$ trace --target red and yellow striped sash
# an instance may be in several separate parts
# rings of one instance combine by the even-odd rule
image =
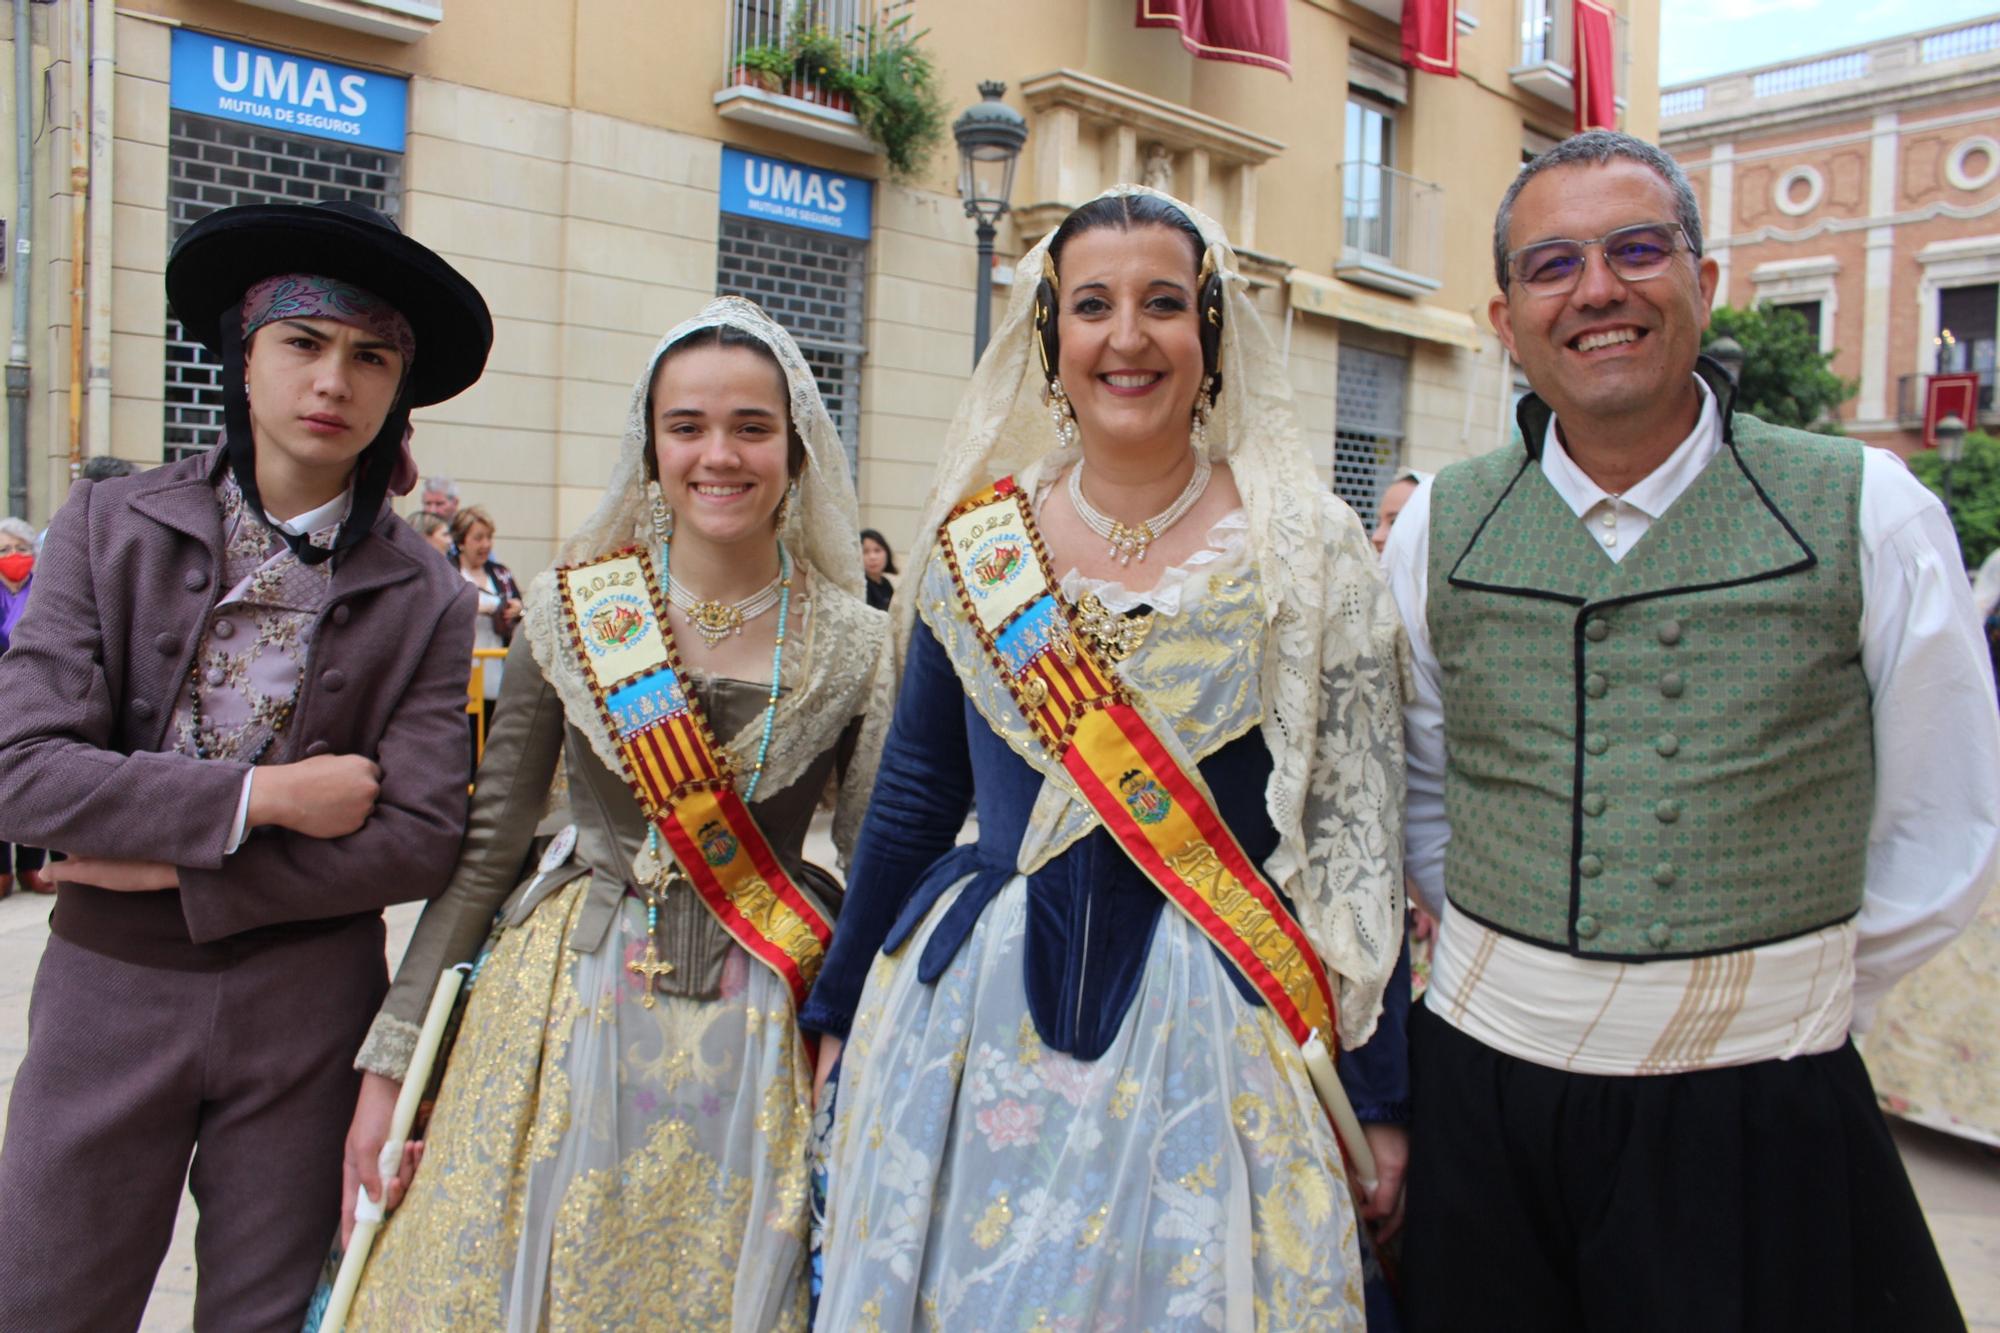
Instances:
[[[647,553],[635,548],[557,571],[558,592],[571,643],[639,805],[711,912],[733,938],[786,982],[796,1007],[802,1005],[831,940],[831,925],[789,877],[736,789],[734,768],[694,696],[683,686],[684,670],[668,621],[662,591]]]

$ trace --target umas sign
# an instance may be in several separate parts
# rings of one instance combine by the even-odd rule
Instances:
[[[229,41],[182,28],[172,35],[170,103],[177,110],[298,134],[396,152],[404,152],[407,111],[406,79]]]
[[[721,212],[755,218],[866,240],[870,235],[872,219],[872,181],[724,147],[722,153]]]

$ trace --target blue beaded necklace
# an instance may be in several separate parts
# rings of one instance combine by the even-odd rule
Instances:
[[[781,541],[778,545],[780,568],[780,590],[770,685],[757,754],[752,773],[744,787],[743,800],[746,806],[754,800],[767,760],[781,684],[782,658],[786,637],[793,572],[791,557]],[[647,848],[657,864],[664,867],[668,861],[661,849],[657,827],[648,825]],[[649,940],[656,936],[660,895],[650,893],[646,898]],[[671,582],[670,565],[670,543],[662,541],[660,563],[663,578]]]

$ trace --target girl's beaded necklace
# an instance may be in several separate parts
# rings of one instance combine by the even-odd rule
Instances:
[[[793,572],[792,561],[781,540],[778,545],[780,569],[778,584],[778,609],[770,685],[755,764],[743,791],[743,800],[746,806],[753,801],[766,765],[781,684],[782,657],[786,636]],[[649,824],[646,847],[653,864],[660,866],[661,871],[651,891],[644,894],[647,911],[648,941],[656,939],[658,914],[669,873],[670,862],[661,848],[657,827]],[[670,570],[670,542],[661,544],[661,570],[672,600],[673,585]],[[650,1004],[650,984],[646,993]]]

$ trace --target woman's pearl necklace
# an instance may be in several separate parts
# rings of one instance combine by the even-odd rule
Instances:
[[[1102,513],[1085,498],[1081,488],[1082,462],[1071,469],[1068,479],[1068,495],[1073,507],[1089,529],[1109,543],[1107,554],[1117,558],[1121,565],[1128,565],[1135,559],[1143,563],[1149,547],[1190,510],[1203,494],[1212,474],[1212,464],[1197,451],[1193,471],[1181,494],[1162,512],[1133,527]]]

